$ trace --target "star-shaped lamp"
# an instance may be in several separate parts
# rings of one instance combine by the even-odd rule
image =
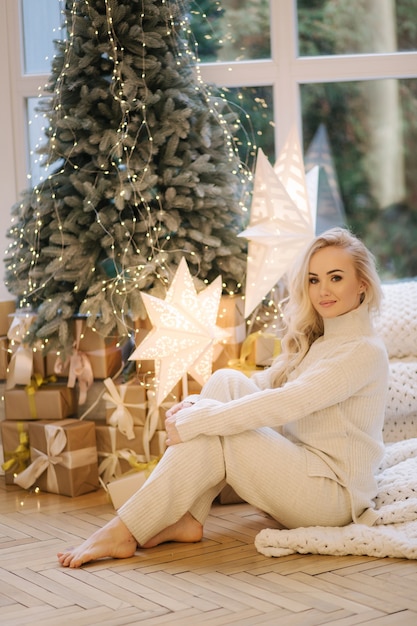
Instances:
[[[346,217],[337,177],[335,166],[327,132],[324,124],[320,124],[306,152],[304,160],[308,177],[313,167],[318,168],[318,181],[316,193],[317,203],[316,234],[319,234],[331,227],[338,226],[345,226],[346,222]]]
[[[209,379],[212,369],[212,364],[217,345],[227,337],[228,333],[216,325],[222,290],[222,281],[220,276],[201,292],[197,292],[186,262],[183,257],[164,300],[142,292],[143,301],[153,328],[128,359],[132,360],[149,359],[155,360],[155,371],[157,383],[157,405],[159,406],[175,385],[189,373],[202,385]]]
[[[313,170],[307,182],[305,175],[302,154],[295,129],[290,134],[273,168],[260,148],[258,151],[249,227],[238,235],[249,239],[248,252],[245,303],[245,318],[249,315],[288,270],[297,255],[314,236],[315,230],[315,207],[310,206],[309,196],[313,196],[317,178],[317,172]]]

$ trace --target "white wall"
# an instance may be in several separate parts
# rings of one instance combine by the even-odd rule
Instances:
[[[6,3],[0,2],[0,57],[2,61],[2,82],[4,91],[0,100],[0,133],[1,141],[0,182],[0,252],[1,256],[0,263],[0,300],[10,299],[10,295],[4,285],[4,265],[3,260],[8,241],[6,237],[6,231],[10,223],[10,209],[19,196],[16,177],[16,157],[13,127],[12,105],[11,70],[9,60],[9,53],[8,38],[10,34],[8,30],[6,17],[7,9]]]

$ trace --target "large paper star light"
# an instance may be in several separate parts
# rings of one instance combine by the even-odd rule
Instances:
[[[316,193],[317,203],[316,234],[319,234],[331,227],[346,225],[346,218],[332,153],[327,132],[324,124],[320,124],[306,152],[304,159],[305,166],[308,177],[310,171],[315,167],[319,169],[318,176],[318,181]]]
[[[310,182],[313,189],[309,189],[305,174],[302,154],[295,129],[293,128],[273,168],[260,148],[258,151],[249,226],[238,235],[249,239],[245,301],[245,318],[249,315],[288,270],[301,249],[315,236],[315,207],[311,207],[309,197],[314,197],[314,189],[317,179],[312,171]]]
[[[176,384],[189,373],[202,385],[209,379],[212,369],[212,363],[220,342],[228,337],[228,333],[216,325],[222,290],[222,281],[220,276],[201,292],[197,293],[185,259],[182,259],[164,300],[142,292],[143,301],[153,327],[130,357],[130,360],[150,359],[155,360],[155,370],[157,385],[157,402],[159,406]]]

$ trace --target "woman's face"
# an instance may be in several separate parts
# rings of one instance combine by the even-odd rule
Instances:
[[[317,251],[311,258],[309,268],[309,296],[313,307],[322,318],[331,318],[342,315],[358,307],[360,303],[361,294],[364,293],[366,285],[362,280],[358,279],[351,255],[347,250],[336,246],[328,246]]]

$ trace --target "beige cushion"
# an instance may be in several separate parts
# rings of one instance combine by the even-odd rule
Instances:
[[[375,329],[382,338],[387,348],[389,358],[399,358],[415,356],[417,361],[417,281],[410,280],[383,284],[382,286],[384,297],[379,315],[375,317],[374,322]]]

